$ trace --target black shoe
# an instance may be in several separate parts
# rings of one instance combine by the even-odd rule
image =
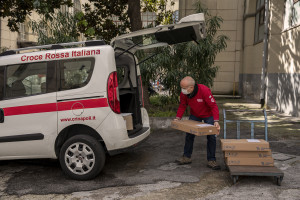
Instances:
[[[208,167],[213,169],[214,170],[219,170],[222,168],[218,165],[217,165],[216,161],[208,161],[207,167],[208,165]]]
[[[184,156],[180,157],[180,158],[175,160],[176,163],[180,165],[183,165],[192,163],[192,159],[185,156]]]

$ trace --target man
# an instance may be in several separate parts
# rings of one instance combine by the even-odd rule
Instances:
[[[208,124],[211,124],[217,127],[218,131],[220,130],[219,119],[219,112],[218,107],[212,94],[209,88],[204,85],[200,84],[196,84],[194,78],[187,76],[181,80],[180,85],[182,89],[180,96],[180,103],[175,120],[180,120],[185,112],[187,106],[189,105],[191,114],[189,118],[190,120],[203,121]],[[220,167],[216,162],[215,152],[216,150],[216,135],[207,135],[207,158],[208,162],[207,166],[215,170],[220,169]],[[193,146],[195,135],[186,133],[185,143],[183,156],[175,161],[179,164],[190,164],[192,161],[191,157],[193,149]]]

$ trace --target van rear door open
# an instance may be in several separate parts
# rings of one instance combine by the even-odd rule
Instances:
[[[152,28],[144,29],[130,33],[118,36],[111,41],[111,44],[115,49],[118,48],[128,51],[134,54],[137,50],[148,49],[163,46],[176,44],[191,41],[196,41],[205,38],[206,35],[205,30],[205,21],[203,12],[196,14],[190,15],[181,19],[178,24],[159,26]]]
[[[143,118],[141,112],[143,105],[142,81],[141,80],[139,67],[134,55],[137,50],[149,49],[157,47],[176,44],[191,41],[196,41],[205,38],[205,22],[203,13],[199,13],[182,18],[177,25],[176,24],[161,26],[141,30],[127,34],[118,36],[111,41],[111,44],[115,50],[115,56],[118,74],[119,85],[120,105],[122,113],[132,113],[134,130],[128,131],[129,137],[138,133],[136,132],[144,132],[143,129],[147,128],[148,125],[143,124]]]

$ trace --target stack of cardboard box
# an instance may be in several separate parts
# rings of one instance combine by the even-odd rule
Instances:
[[[221,139],[221,146],[222,150],[224,153],[224,158],[227,165],[230,166],[234,165],[237,166],[274,166],[274,161],[272,157],[272,153],[271,152],[269,143],[267,141],[259,139],[260,140],[254,139]]]
[[[215,126],[210,124],[207,124],[202,122],[191,120],[178,120],[176,121],[172,121],[171,126],[174,129],[180,130],[186,132],[193,134],[197,136],[208,135],[218,135],[219,133],[219,132]]]

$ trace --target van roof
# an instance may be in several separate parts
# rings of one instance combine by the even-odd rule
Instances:
[[[38,49],[52,49],[50,50],[58,49],[62,49],[67,46],[84,45],[87,47],[94,46],[99,46],[107,44],[102,40],[90,40],[90,41],[72,42],[66,43],[52,44],[39,46],[35,46],[23,48],[21,48],[13,50],[9,50],[4,52],[0,54],[0,56],[4,56],[16,54],[20,52],[21,51],[31,50]]]

